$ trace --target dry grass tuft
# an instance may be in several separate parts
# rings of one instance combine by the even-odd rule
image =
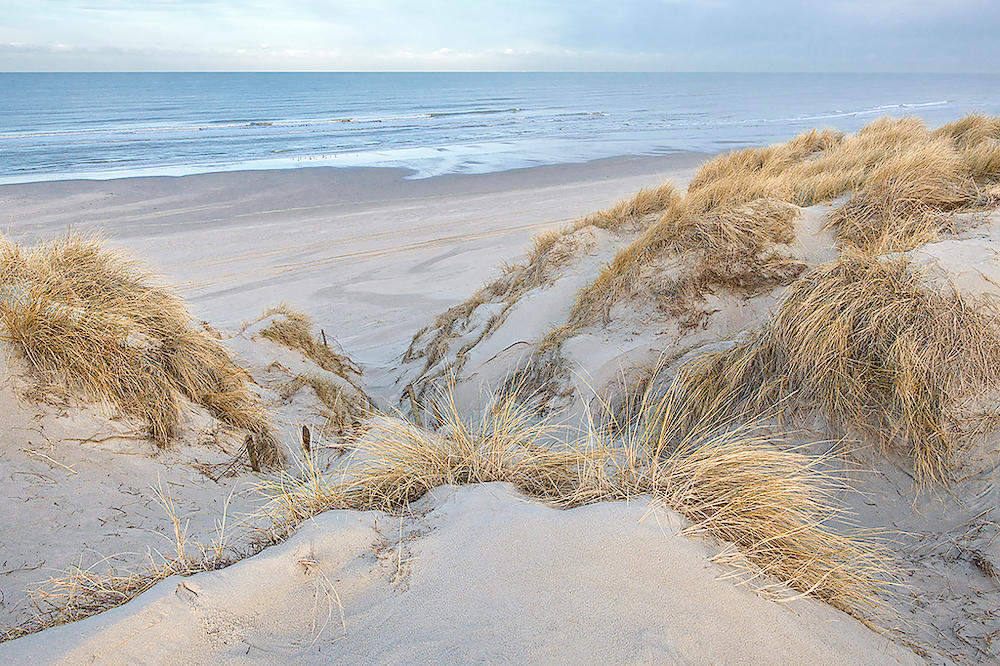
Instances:
[[[33,618],[14,627],[0,628],[0,641],[11,640],[56,626],[83,619],[127,603],[171,576],[187,576],[226,567],[249,553],[236,553],[227,545],[226,512],[217,525],[217,537],[207,546],[189,543],[185,525],[180,518],[172,501],[162,488],[153,488],[157,499],[172,522],[173,534],[169,536],[170,550],[164,552],[149,550],[143,567],[123,571],[102,567],[106,562],[99,562],[91,568],[74,567],[63,574],[52,578],[28,592],[37,612]]]
[[[962,153],[963,167],[975,180],[993,183],[1000,181],[1000,138],[990,137]]]
[[[251,432],[260,462],[278,464],[279,452],[265,412],[250,385],[250,376],[234,362],[224,348],[205,332],[191,327],[191,320],[180,299],[166,289],[153,285],[149,277],[132,260],[92,239],[71,234],[55,242],[27,249],[0,238],[0,318],[4,331],[1,337],[15,346],[40,384],[39,396],[67,388],[91,400],[107,401],[126,415],[146,423],[150,437],[162,446],[174,436],[179,420],[179,396],[183,396],[204,407],[225,424]]]
[[[284,304],[265,311],[261,318],[276,317],[273,321],[261,331],[261,335],[276,343],[300,352],[313,361],[321,368],[345,378],[352,374],[361,376],[362,370],[348,358],[335,352],[323,341],[317,339],[313,333],[314,326],[308,316]]]
[[[301,374],[294,377],[279,390],[281,400],[288,401],[303,388],[307,386],[312,389],[316,396],[325,407],[321,416],[327,419],[327,427],[340,434],[344,434],[353,430],[362,422],[370,405],[366,397],[359,393],[346,395],[343,387],[339,387],[327,378],[314,374]]]
[[[1000,205],[996,189],[1000,173],[1000,118],[972,115],[932,132],[918,118],[885,118],[874,121],[850,137],[829,131],[812,130],[784,144],[742,150],[717,157],[704,164],[692,181],[683,199],[673,201],[659,218],[636,241],[621,250],[610,265],[579,295],[565,335],[606,318],[611,307],[621,299],[657,295],[655,262],[677,257],[678,230],[704,230],[687,238],[708,244],[726,239],[717,229],[717,218],[729,216],[754,201],[768,200],[808,207],[853,192],[851,199],[831,216],[830,223],[841,243],[869,253],[907,250],[932,240],[941,230],[949,228],[949,215],[959,210]],[[689,303],[707,290],[740,281],[741,267],[736,264],[734,272],[711,270],[712,280],[697,280],[705,271],[696,262],[683,268],[689,274],[674,291]],[[758,227],[754,235],[764,239],[774,219],[766,213],[749,216],[747,223]],[[772,286],[789,283],[795,270],[778,270],[766,281]],[[706,260],[716,255],[705,246],[703,256]],[[771,238],[771,247],[782,242]]]
[[[829,528],[829,521],[842,517],[834,498],[845,482],[823,471],[828,461],[782,445],[752,418],[735,418],[720,411],[707,411],[696,421],[685,418],[675,390],[658,393],[653,385],[648,387],[621,422],[610,421],[605,431],[618,433],[611,474],[596,484],[615,498],[627,498],[649,493],[693,522],[685,533],[708,534],[733,545],[715,558],[720,562],[747,569],[753,577],[770,576],[802,594],[812,596],[865,619],[867,613],[885,610],[877,596],[894,577],[884,552],[859,534],[850,535]]]
[[[768,177],[779,176],[792,165],[814,158],[844,143],[845,137],[842,133],[827,129],[823,130],[814,129],[804,133],[784,144],[778,144],[762,148],[751,148],[720,155],[705,163],[689,184],[689,192],[704,190],[714,184],[729,181],[757,181]]]
[[[371,424],[364,437],[356,441],[355,461],[340,473],[324,474],[315,471],[305,476],[305,482],[287,475],[265,488],[274,498],[267,511],[281,524],[296,524],[315,514],[332,508],[395,511],[440,485],[494,482],[509,482],[530,495],[564,503],[588,475],[587,469],[598,460],[593,452],[557,444],[565,428],[551,421],[537,418],[533,410],[513,395],[495,401],[485,410],[483,418],[472,424],[461,418],[450,389],[435,402],[435,410],[442,424],[436,432],[424,429],[411,421],[378,416]]]
[[[945,125],[934,131],[934,136],[949,138],[961,148],[973,147],[989,139],[1000,139],[1000,118],[988,116],[981,114],[970,114],[960,119]]]
[[[321,468],[312,450],[296,476],[286,471],[262,481],[260,488],[272,498],[263,510],[270,523],[246,553],[237,553],[227,542],[224,517],[216,541],[191,555],[180,519],[161,491],[163,502],[174,523],[173,552],[150,554],[148,566],[135,574],[78,569],[50,581],[32,593],[40,615],[8,633],[11,638],[92,615],[131,600],[165,578],[221,568],[244,556],[287,537],[300,522],[330,509],[399,511],[438,485],[495,482],[511,483],[527,495],[563,507],[649,496],[690,519],[685,535],[708,535],[727,543],[714,560],[744,574],[744,581],[780,599],[811,595],[869,622],[878,620],[884,608],[881,599],[894,579],[885,553],[865,535],[843,533],[831,527],[831,521],[843,522],[834,499],[842,483],[821,470],[825,461],[784,447],[752,423],[734,429],[711,417],[690,426],[683,421],[675,391],[655,400],[649,391],[614,429],[589,427],[578,433],[550,420],[539,420],[516,394],[495,398],[481,418],[471,423],[461,418],[449,391],[440,400],[447,408],[443,426],[435,433],[403,420],[377,416],[346,465],[332,470]]]
[[[828,224],[835,229],[841,242],[875,253],[911,249],[931,241],[946,224],[946,215],[970,202],[976,195],[971,171],[965,167],[962,156],[946,138],[920,140],[903,152],[888,155],[868,173],[864,183],[849,201],[831,215]]]
[[[661,309],[676,317],[686,317],[693,322],[699,317],[692,306],[705,294],[714,289],[722,288],[747,296],[790,282],[803,270],[804,264],[794,259],[783,248],[795,239],[794,222],[799,209],[778,200],[761,198],[737,206],[688,216],[679,210],[660,218],[656,254],[640,240],[633,244],[633,251],[648,256],[647,260],[640,262],[630,253],[621,253],[577,299],[567,332],[587,322],[609,319],[611,306],[620,299],[634,294],[621,291],[640,288],[657,302]],[[670,268],[657,261],[657,254],[671,256]],[[644,238],[653,242],[648,233]]]
[[[840,260],[806,273],[790,287],[771,323],[762,331],[727,351],[707,356],[686,372],[679,383],[693,413],[730,406],[758,413],[796,405],[816,405],[832,424],[858,429],[863,436],[910,457],[920,482],[945,481],[961,439],[996,418],[995,410],[976,401],[1000,387],[1000,339],[993,319],[979,312],[958,295],[930,291],[903,259],[881,259],[862,254],[845,253]]]
[[[645,217],[665,210],[679,202],[680,196],[672,185],[668,183],[664,183],[656,187],[641,189],[632,197],[618,201],[614,206],[583,217],[572,224],[564,234],[589,226],[593,226],[603,229],[616,230],[639,224]]]
[[[322,511],[337,508],[397,511],[439,485],[500,481],[513,484],[525,494],[564,507],[650,495],[692,520],[688,533],[708,534],[733,544],[718,559],[750,573],[752,578],[771,575],[802,595],[812,595],[861,617],[882,607],[877,597],[888,579],[883,552],[863,538],[838,534],[827,525],[838,514],[832,499],[836,481],[819,470],[823,462],[781,447],[753,425],[728,430],[707,419],[690,428],[683,425],[674,399],[643,400],[641,410],[613,437],[610,430],[590,428],[578,433],[537,416],[519,397],[509,392],[495,399],[479,421],[469,424],[459,417],[449,392],[440,401],[448,407],[443,426],[434,433],[405,420],[381,419],[359,442],[355,460],[332,474],[311,466],[301,478],[286,476],[265,489],[273,498],[267,510],[277,524],[294,525]]]

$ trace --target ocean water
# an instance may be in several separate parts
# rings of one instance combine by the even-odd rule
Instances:
[[[853,130],[879,116],[918,115],[934,126],[973,111],[1000,114],[1000,75],[879,74],[412,73],[33,73],[0,75],[0,183],[139,175],[176,175],[227,170],[330,166],[388,166],[408,168],[414,178],[453,173],[480,173],[625,155],[658,155],[684,151],[713,152],[783,140],[814,126]]]

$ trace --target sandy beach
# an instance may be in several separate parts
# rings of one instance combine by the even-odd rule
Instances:
[[[318,168],[0,185],[4,246],[0,300],[6,330],[0,387],[3,568],[0,572],[0,623],[14,640],[0,644],[0,661],[15,663],[273,663],[545,662],[954,664],[996,657],[995,608],[1000,595],[995,416],[1000,377],[1000,335],[996,330],[1000,120],[974,115],[936,131],[915,119],[882,119],[854,135],[816,129],[777,146],[719,155],[687,153],[414,180],[403,170]],[[26,517],[46,530],[22,530]]]
[[[705,157],[696,153],[656,158],[618,158],[575,165],[548,166],[490,174],[407,180],[404,170],[312,168],[93,181],[70,181],[0,186],[0,230],[13,241],[30,243],[68,232],[95,233],[134,253],[186,299],[195,315],[226,329],[258,316],[263,309],[286,301],[306,312],[353,357],[369,368],[368,389],[377,397],[390,390],[384,375],[407,347],[414,332],[479,287],[505,264],[524,255],[534,234],[559,227],[650,184],[670,179],[682,184]]]
[[[179,0],[35,0],[4,4],[0,21],[0,666],[547,664],[858,666],[1000,666],[1000,39],[1000,2],[623,2],[602,6],[547,0],[519,3]]]

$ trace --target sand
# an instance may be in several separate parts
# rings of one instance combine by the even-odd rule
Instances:
[[[44,580],[76,568],[125,572],[139,570],[176,552],[172,510],[191,545],[187,556],[197,556],[197,545],[228,544],[235,550],[248,549],[254,525],[267,525],[254,515],[266,498],[256,489],[260,482],[247,467],[243,436],[223,427],[202,408],[184,401],[180,437],[164,450],[143,437],[142,425],[115,418],[111,408],[72,402],[51,404],[32,400],[21,362],[4,347],[0,347],[0,410],[4,424],[0,432],[0,484],[3,509],[0,513],[0,627],[17,625],[35,615],[35,607],[25,592]],[[297,443],[302,425],[319,434],[324,428],[323,406],[311,390],[305,387],[286,401],[278,393],[296,374],[309,373],[339,383],[343,382],[299,354],[259,337],[251,330],[225,341],[243,366],[250,368],[282,442]],[[299,450],[289,445],[289,465],[294,468]],[[319,458],[323,462],[341,455],[335,448]]]
[[[974,438],[956,476],[961,480],[946,488],[920,488],[909,470],[908,462],[871,447],[858,446],[857,453],[839,462],[848,468],[854,490],[841,495],[854,526],[893,534],[886,543],[900,569],[902,585],[885,602],[898,612],[898,633],[932,663],[995,661],[1000,659],[1000,627],[996,610],[1000,597],[1000,475],[1000,435],[988,430],[986,436]],[[703,353],[721,350],[769,319],[785,288],[780,287],[746,298],[720,290],[700,304],[708,314],[697,326],[688,328],[647,301],[625,299],[613,308],[609,320],[580,329],[564,342],[557,358],[541,355],[543,366],[557,369],[542,389],[547,405],[557,407],[569,423],[579,423],[588,413],[600,415],[624,378],[639,379],[657,369],[664,386],[680,367]],[[466,411],[481,409],[485,386],[500,386],[512,374],[536,359],[542,338],[553,328],[565,324],[574,295],[597,276],[602,266],[630,237],[624,233],[615,242],[590,244],[569,263],[555,280],[532,289],[509,308],[504,323],[483,337],[477,312],[499,307],[500,303],[484,302],[467,320],[461,320],[443,358],[428,372],[421,357],[401,367],[400,386],[437,372],[445,377],[460,352],[468,359],[457,374],[456,394]],[[954,290],[987,312],[1000,312],[1000,263],[996,249],[1000,239],[1000,213],[964,215],[958,232],[909,253],[929,289]],[[812,266],[837,256],[833,237],[822,225],[832,207],[828,204],[800,209],[791,255]],[[803,418],[783,423],[781,431],[791,444],[807,445],[819,454],[844,435],[813,413]],[[666,263],[658,269],[668,278],[673,267]]]
[[[915,655],[868,630],[849,617],[811,599],[786,605],[767,601],[719,576],[725,572],[710,563],[707,545],[675,535],[684,524],[682,517],[644,502],[599,504],[563,512],[525,501],[503,484],[458,487],[442,486],[414,505],[412,514],[401,519],[379,513],[329,512],[304,525],[291,540],[220,572],[166,580],[136,602],[81,622],[65,625],[0,647],[0,656],[13,661],[42,660],[51,663],[391,663],[577,663],[586,662],[706,664],[920,664]]]
[[[609,503],[562,512],[530,502],[505,486],[436,489],[403,518],[374,513],[328,512],[305,524],[292,539],[221,571],[165,581],[137,599],[107,613],[0,645],[0,661],[43,663],[319,662],[620,661],[635,663],[920,663],[914,654],[839,611],[807,598],[778,604],[731,578],[732,571],[708,561],[718,545],[677,535],[683,519],[647,502]],[[113,243],[136,253],[186,298],[194,313],[228,336],[269,306],[286,301],[309,313],[327,336],[364,367],[364,387],[380,406],[395,406],[418,368],[400,361],[414,333],[525,253],[533,236],[667,178],[682,187],[703,156],[681,155],[529,169],[499,174],[406,180],[398,170],[322,169],[0,186],[1,230],[18,243],[47,239],[68,229],[99,232]],[[222,469],[238,452],[238,442],[211,438],[213,423],[193,410],[184,444],[161,453],[128,437],[130,429],[96,408],[63,412],[25,402],[15,376],[5,370],[0,413],[9,414],[0,433],[1,624],[18,622],[32,613],[23,593],[33,584],[76,563],[88,566],[114,554],[117,566],[137,566],[149,549],[168,547],[171,524],[149,489],[158,484],[180,508],[193,541],[210,542],[222,515],[250,515],[264,500],[251,490],[258,477],[239,465],[217,481],[200,468]],[[678,332],[636,312],[608,330],[587,331],[570,341],[572,408],[579,417],[591,383],[602,389],[629,363],[647,361],[671,339],[678,356],[726,340],[768,314],[778,295],[766,293],[750,303],[722,304],[717,322],[677,346]],[[471,397],[518,365],[523,350],[566,317],[572,297],[631,236],[586,229],[582,252],[553,283],[526,294],[502,325],[475,347],[460,387]],[[251,371],[293,453],[300,425],[319,426],[318,401],[308,390],[282,403],[277,392],[295,373],[318,371],[308,360],[263,341],[253,328],[224,341]],[[803,216],[805,245],[795,250],[808,261],[822,261],[830,249],[817,231],[822,209]],[[877,520],[926,528],[902,501]],[[489,313],[487,306],[458,339],[470,340]],[[114,430],[125,437],[78,442]],[[51,529],[24,529],[25,518]],[[340,456],[332,439],[327,460]]]
[[[661,179],[687,179],[704,156],[683,154],[656,158],[619,158],[576,165],[548,166],[494,174],[407,180],[402,170],[313,168],[94,181],[76,181],[0,186],[0,231],[18,243],[50,238],[67,230],[96,232],[138,254],[186,299],[194,313],[220,328],[230,328],[285,300],[313,317],[351,356],[369,368],[367,384],[376,398],[386,393],[387,378],[415,331],[440,312],[461,301],[507,262],[522,256],[536,232],[560,226]]]

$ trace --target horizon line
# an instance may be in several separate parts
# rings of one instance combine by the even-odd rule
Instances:
[[[266,69],[143,69],[139,70],[111,69],[95,69],[91,70],[0,70],[0,74],[243,74],[266,73],[309,74],[811,74],[924,75],[987,75],[1000,76],[1000,71],[962,71],[894,70],[875,71],[863,70],[640,70],[565,69],[561,70],[512,69],[496,70],[479,69],[377,70]]]

